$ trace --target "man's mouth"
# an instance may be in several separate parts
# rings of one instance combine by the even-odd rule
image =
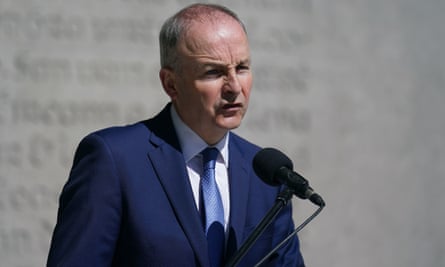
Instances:
[[[244,106],[240,103],[235,103],[231,104],[226,104],[222,106],[223,110],[229,111],[232,110],[237,110],[242,108]]]

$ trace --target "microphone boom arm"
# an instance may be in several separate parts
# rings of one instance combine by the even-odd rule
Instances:
[[[265,256],[253,267],[258,267],[262,265],[268,258],[280,248],[301,230],[319,214],[325,206],[326,205],[322,205],[309,217],[302,223],[291,233],[281,242]]]
[[[262,220],[255,228],[249,236],[244,242],[240,248],[230,259],[224,267],[235,267],[253,245],[259,237],[270,224],[282,209],[287,205],[289,201],[295,193],[294,189],[287,187],[281,192],[280,192],[275,201],[274,206],[270,209],[266,215]]]

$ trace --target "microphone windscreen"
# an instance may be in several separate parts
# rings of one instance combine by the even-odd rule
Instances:
[[[283,153],[276,149],[272,148],[264,148],[255,155],[253,159],[253,168],[256,174],[266,183],[270,185],[275,186],[281,185],[280,181],[275,177],[275,174],[280,168],[285,167],[292,171],[293,167],[293,162]]]

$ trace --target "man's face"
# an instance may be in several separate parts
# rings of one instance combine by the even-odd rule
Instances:
[[[171,73],[174,86],[173,90],[166,89],[182,120],[208,143],[212,144],[218,142],[226,132],[239,126],[247,109],[252,82],[252,76],[250,66],[250,52],[247,37],[241,26],[232,19],[224,18],[216,23],[207,22],[203,23],[193,23],[190,30],[178,45],[178,68]]]

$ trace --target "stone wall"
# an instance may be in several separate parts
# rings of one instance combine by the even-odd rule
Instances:
[[[431,0],[358,1],[270,0],[218,1],[237,11],[247,25],[252,50],[255,78],[250,108],[243,125],[237,132],[262,146],[276,147],[291,157],[297,171],[304,175],[327,202],[327,208],[300,233],[303,252],[308,266],[347,266],[436,267],[445,264],[445,216],[442,205],[445,201],[445,141],[445,106],[445,57],[444,2]],[[106,126],[131,123],[154,115],[168,100],[158,81],[159,66],[157,36],[160,26],[166,18],[192,1],[180,0],[45,0],[0,0],[0,267],[29,267],[45,265],[49,242],[56,218],[58,195],[67,178],[75,148],[85,134]],[[295,199],[294,218],[298,225],[316,209],[308,202]]]

